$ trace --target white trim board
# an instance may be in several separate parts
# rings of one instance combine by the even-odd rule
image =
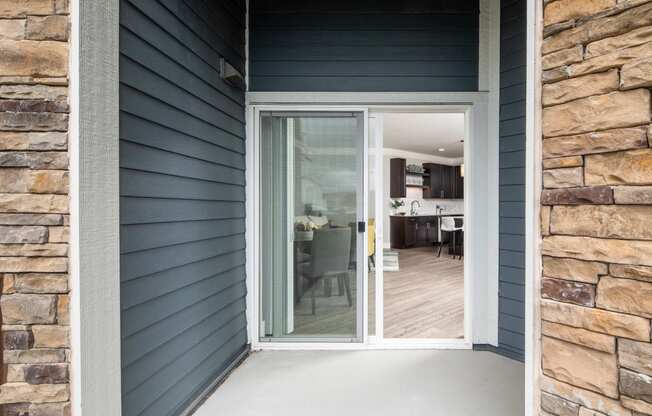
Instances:
[[[88,415],[120,416],[121,412],[121,355],[119,260],[119,216],[118,119],[119,78],[118,65],[119,0],[82,1],[74,0],[70,2],[71,12],[70,69],[70,121],[69,142],[71,183],[70,188],[70,247],[71,375],[72,412],[75,416]]]
[[[542,187],[541,158],[541,63],[540,46],[542,42],[543,26],[542,19],[543,15],[542,2],[534,0],[527,0],[526,55],[526,134],[525,223],[525,416],[535,416],[540,406],[538,382],[541,370],[540,363],[540,348],[539,289],[538,278],[541,273],[541,252],[540,248],[541,232],[539,225],[540,211],[540,196]]]

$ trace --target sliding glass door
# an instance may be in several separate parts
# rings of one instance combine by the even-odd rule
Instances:
[[[258,120],[259,172],[260,270],[259,301],[260,316],[259,333],[262,341],[315,341],[358,342],[362,340],[362,280],[367,267],[364,179],[365,114],[361,111],[260,111]]]

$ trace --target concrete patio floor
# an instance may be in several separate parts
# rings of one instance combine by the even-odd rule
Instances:
[[[523,416],[524,398],[524,364],[488,352],[425,350],[384,350],[380,351],[269,351],[253,353],[197,410],[195,416],[247,416],[251,415],[286,416],[359,416],[363,415],[384,416]]]

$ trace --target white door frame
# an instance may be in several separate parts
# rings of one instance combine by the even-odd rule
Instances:
[[[400,349],[419,348],[437,348],[441,349],[470,348],[474,343],[497,345],[498,317],[498,246],[492,230],[498,230],[498,136],[490,133],[487,126],[489,112],[486,92],[436,93],[346,93],[256,92],[247,94],[247,284],[250,289],[247,296],[248,334],[252,349],[368,349],[391,348]],[[465,156],[477,155],[476,161],[468,160],[465,166],[465,185],[468,196],[465,201],[466,226],[474,229],[474,239],[465,246],[465,273],[474,278],[465,278],[465,312],[465,340],[395,340],[380,342],[368,339],[367,328],[368,307],[365,269],[363,293],[363,343],[279,342],[260,342],[258,323],[259,306],[258,301],[258,218],[258,194],[256,174],[259,163],[256,139],[257,111],[263,108],[279,108],[295,110],[342,109],[346,111],[415,111],[464,112],[468,138],[465,142]],[[467,192],[472,187],[485,193],[481,214],[479,208],[474,216],[471,205],[474,197]],[[484,169],[472,170],[484,164]],[[475,224],[488,226],[474,228]],[[470,152],[471,145],[476,153]]]

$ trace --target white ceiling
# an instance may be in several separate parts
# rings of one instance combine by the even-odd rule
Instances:
[[[460,141],[464,139],[464,114],[446,113],[384,113],[383,120],[384,147],[450,158],[458,158],[463,157],[463,143]],[[439,147],[446,150],[438,151]]]

